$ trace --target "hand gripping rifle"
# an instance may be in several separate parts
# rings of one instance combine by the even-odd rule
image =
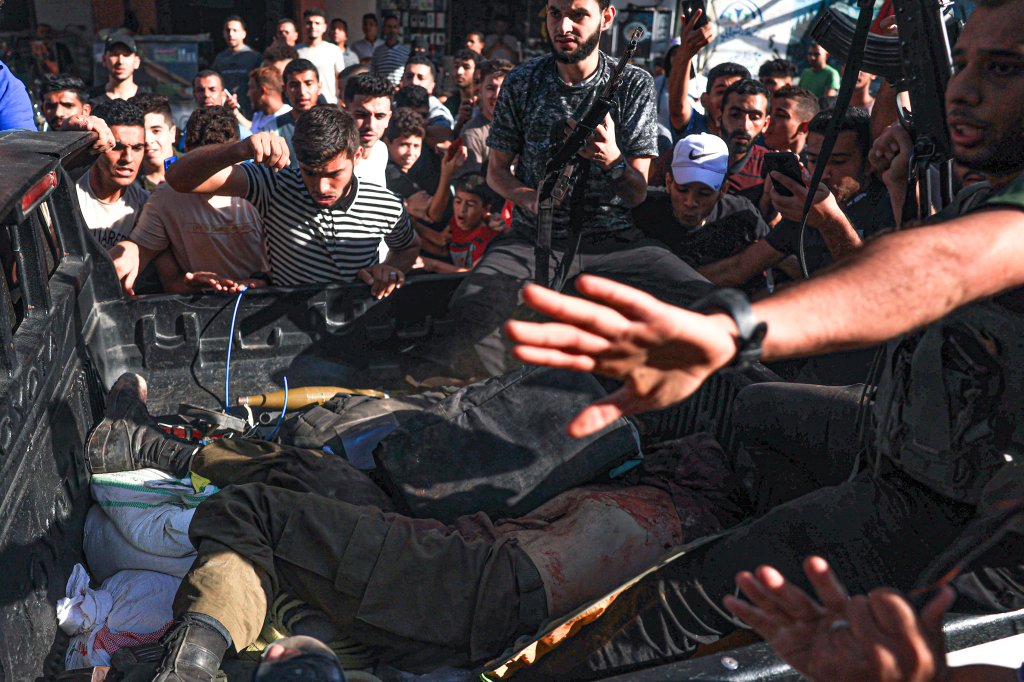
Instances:
[[[571,194],[575,200],[581,200],[585,183],[578,182],[589,172],[589,162],[577,155],[609,112],[626,66],[631,60],[644,33],[643,27],[637,27],[633,32],[623,55],[619,60],[601,93],[547,163],[538,199],[538,231],[535,253],[536,281],[543,286],[560,289],[569,267],[579,246],[581,226],[578,220],[571,220],[571,228],[576,234],[572,244],[563,255],[553,280],[549,280],[553,216],[555,208],[561,206]]]
[[[898,37],[868,35],[874,0],[858,0],[860,15],[855,25],[834,8],[823,14],[811,31],[812,38],[847,64],[836,107],[838,112],[848,105],[857,73],[861,69],[886,78],[899,91],[909,91],[913,113],[900,111],[901,122],[910,132],[914,145],[908,196],[912,196],[918,179],[921,184],[919,204],[906,201],[907,213],[916,208],[916,216],[904,215],[904,219],[929,216],[931,190],[928,169],[931,164],[938,164],[940,169],[942,205],[952,201],[951,144],[946,124],[945,89],[952,72],[950,46],[959,31],[959,22],[951,18],[952,3],[948,0],[893,0],[899,33]],[[838,133],[839,117],[833,117],[815,171],[823,171]],[[809,192],[800,233],[799,254],[802,273],[808,277],[803,247],[806,219],[814,194]],[[810,187],[816,187],[822,173],[816,172]]]
[[[917,179],[922,184],[917,216],[908,216],[924,219],[929,214],[931,190],[927,169],[930,164],[939,164],[942,204],[946,206],[952,199],[952,182],[949,164],[953,152],[946,123],[945,89],[952,72],[950,48],[959,34],[961,23],[953,14],[953,3],[949,0],[894,0],[894,10],[899,32],[899,37],[868,35],[864,49],[864,70],[885,78],[899,91],[908,91],[913,112],[899,110],[901,123],[908,129],[914,142],[911,180]],[[810,33],[825,49],[845,59],[852,47],[852,24],[833,8],[820,19]]]

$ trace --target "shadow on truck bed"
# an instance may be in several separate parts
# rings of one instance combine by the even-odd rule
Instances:
[[[0,682],[23,682],[61,673],[67,641],[57,630],[53,604],[62,596],[74,563],[80,562],[84,521],[90,498],[82,453],[86,435],[102,414],[105,391],[124,370],[139,371],[149,378],[151,410],[156,414],[176,413],[180,401],[217,409],[223,401],[226,351],[235,295],[162,295],[123,299],[111,261],[83,226],[69,170],[88,161],[89,136],[82,133],[0,133],[0,259],[5,273],[0,288],[0,498]],[[378,303],[362,284],[261,289],[246,293],[239,306],[231,370],[232,395],[278,390],[285,375],[292,386],[329,384],[392,390],[403,386],[406,373],[424,379],[422,360],[408,355],[407,348],[446,325],[445,307],[460,278],[440,275],[415,278],[395,296]],[[645,419],[666,435],[711,429],[728,450],[732,442],[728,418],[731,399],[743,385],[772,378],[766,370],[756,369],[745,374],[722,373],[686,403]],[[709,679],[788,679],[796,676],[763,645],[754,645],[698,660],[665,665],[615,679],[652,680]],[[1022,628],[1012,615],[953,620],[950,647],[955,649],[1017,633]]]

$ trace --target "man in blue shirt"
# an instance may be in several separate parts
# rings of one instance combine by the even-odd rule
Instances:
[[[31,102],[24,84],[17,78],[4,63],[0,61],[0,130],[19,129],[36,130]]]

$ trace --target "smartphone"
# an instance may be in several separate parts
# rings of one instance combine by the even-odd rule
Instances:
[[[446,160],[452,160],[456,156],[463,145],[461,136],[453,141],[449,147],[447,151],[445,156]]]
[[[803,175],[803,170],[796,155],[790,152],[770,152],[765,154],[762,169],[762,177],[767,178],[770,172],[777,171],[804,186]],[[777,182],[773,181],[774,190],[781,196],[793,196],[792,192]]]
[[[681,7],[682,15],[684,21],[688,22],[693,15],[698,9],[702,11],[702,14],[694,28],[697,29],[701,28],[709,23],[708,11],[705,0],[684,0]]]

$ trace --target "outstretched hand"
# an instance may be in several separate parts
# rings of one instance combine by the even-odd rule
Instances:
[[[946,670],[942,632],[942,616],[954,600],[953,590],[945,586],[917,615],[908,602],[891,589],[876,589],[866,596],[848,597],[845,588],[822,557],[809,557],[805,563],[805,572],[820,601],[816,601],[801,589],[789,582],[773,567],[761,566],[753,573],[743,572],[736,577],[737,584],[749,602],[730,596],[725,597],[724,605],[762,636],[783,659],[804,676],[816,682],[860,682],[864,680],[923,682],[942,678]]]
[[[591,275],[582,275],[576,281],[577,291],[598,302],[564,295],[536,285],[528,285],[523,291],[524,303],[555,322],[539,323],[511,320],[506,325],[506,335],[517,344],[513,353],[522,362],[607,375],[625,382],[620,389],[587,407],[569,423],[568,432],[572,437],[582,437],[600,430],[622,416],[662,408],[688,397],[713,373],[730,362],[736,351],[734,323],[725,315],[706,315],[689,312],[662,302],[652,296],[631,287]]]

